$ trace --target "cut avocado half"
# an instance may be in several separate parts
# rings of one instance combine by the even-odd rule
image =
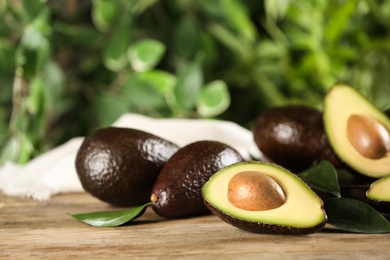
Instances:
[[[275,164],[255,161],[244,162],[236,163],[222,169],[212,176],[202,189],[202,193],[206,206],[217,216],[226,222],[236,227],[250,232],[261,233],[290,234],[308,234],[316,232],[320,230],[325,226],[327,219],[323,206],[323,201],[298,177],[282,167]],[[279,185],[285,197],[284,202],[269,209],[247,209],[231,202],[229,195],[231,191],[231,183],[238,175],[247,173],[265,175],[269,177]],[[254,186],[249,193],[249,197],[255,193],[259,193],[264,188]],[[255,183],[255,181],[248,179],[247,183]],[[262,200],[261,195],[265,195],[260,194],[257,200]],[[271,194],[268,191],[264,194]]]
[[[368,198],[370,198],[379,201],[386,201],[390,202],[390,175],[388,175],[377,180],[371,184],[369,189],[366,194]]]
[[[332,87],[325,97],[324,104],[324,120],[325,130],[331,145],[335,152],[345,163],[358,172],[364,175],[375,178],[379,178],[390,174],[390,122],[389,118],[352,87],[345,85],[337,85]]]
[[[390,213],[390,175],[388,175],[377,180],[371,184],[366,194],[368,204],[369,204],[379,211],[385,213]]]

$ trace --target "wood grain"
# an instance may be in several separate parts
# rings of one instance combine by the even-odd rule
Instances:
[[[303,259],[390,259],[390,234],[352,234],[338,231],[329,227],[318,233],[305,236],[292,236],[257,234],[242,231],[223,222],[213,215],[174,220],[167,220],[157,216],[150,208],[145,214],[129,225],[111,228],[93,227],[82,223],[70,217],[67,213],[76,213],[109,210],[117,210],[85,193],[75,193],[55,196],[49,202],[39,202],[28,199],[10,197],[0,194],[0,259],[91,259],[95,258],[124,259],[134,258],[157,259]]]

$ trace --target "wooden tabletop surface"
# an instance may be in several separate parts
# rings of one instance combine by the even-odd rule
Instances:
[[[303,236],[296,236],[257,234],[242,231],[223,222],[213,215],[175,220],[167,220],[157,216],[150,208],[145,214],[130,225],[106,228],[89,226],[70,217],[67,213],[76,213],[98,211],[117,210],[85,193],[77,193],[58,195],[47,202],[39,202],[29,199],[25,199],[6,196],[0,193],[0,259],[32,259],[36,258],[55,259],[135,259],[139,258],[148,259],[390,259],[390,234],[354,234],[337,231],[331,227],[327,227],[319,233]]]

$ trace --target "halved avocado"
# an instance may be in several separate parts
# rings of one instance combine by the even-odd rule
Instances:
[[[298,177],[289,171],[282,167],[272,163],[253,161],[243,162],[233,164],[222,169],[212,176],[202,188],[202,193],[206,206],[217,216],[226,222],[236,227],[250,232],[261,233],[288,234],[308,234],[316,232],[322,229],[325,225],[327,221],[327,217],[323,207],[323,201]],[[230,188],[230,183],[237,175],[248,172],[262,175],[266,175],[276,182],[282,190],[285,196],[285,200],[282,204],[271,209],[260,210],[252,209],[246,209],[233,204],[229,198]],[[251,190],[250,196],[262,189],[260,186]],[[258,200],[263,200],[259,196]]]
[[[366,195],[368,199],[368,203],[381,212],[390,213],[390,175],[388,175],[377,180],[371,184],[367,192],[366,191]]]
[[[390,174],[390,122],[389,118],[352,87],[345,85],[337,85],[332,87],[325,97],[324,104],[324,120],[325,130],[331,145],[336,153],[345,163],[358,172],[369,177],[378,178]]]

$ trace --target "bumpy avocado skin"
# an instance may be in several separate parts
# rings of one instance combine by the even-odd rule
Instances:
[[[325,131],[321,112],[311,107],[300,105],[288,105],[280,107],[276,107],[262,113],[256,120],[253,132],[255,142],[261,151],[272,161],[294,172],[302,171],[308,168],[314,163],[321,160],[326,160],[332,163],[336,167],[341,167],[342,163],[332,149],[328,141]]]
[[[168,141],[154,135],[139,130],[126,128],[109,127],[100,129],[90,136],[86,137],[78,151],[75,163],[78,176],[85,191],[99,199],[115,206],[136,206],[149,202],[151,190],[160,171],[165,163],[180,147]]]
[[[153,210],[159,215],[166,218],[178,218],[187,217],[205,214],[210,212],[204,204],[201,192],[202,187],[214,173],[224,167],[234,163],[244,161],[242,157],[236,150],[221,142],[204,140],[192,143],[182,148],[171,157],[164,166],[153,187],[152,194],[157,199],[152,206]]]

